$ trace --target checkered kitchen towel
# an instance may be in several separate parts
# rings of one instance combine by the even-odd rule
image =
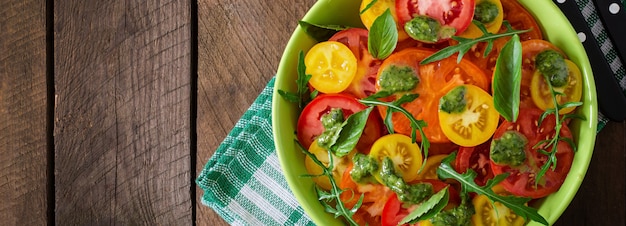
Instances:
[[[312,221],[306,215],[291,192],[282,173],[273,142],[271,116],[271,104],[274,81],[274,77],[218,148],[213,156],[207,163],[195,182],[205,191],[202,197],[202,203],[214,209],[224,220],[233,225],[313,225]],[[594,36],[602,46],[607,60],[613,67],[614,73],[624,88],[626,86],[624,68],[613,49],[611,44],[595,11],[594,5],[586,0],[577,0],[585,18],[594,32]],[[609,121],[599,115],[598,131]]]

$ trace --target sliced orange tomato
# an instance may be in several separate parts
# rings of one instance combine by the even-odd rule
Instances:
[[[340,158],[333,155],[333,177],[335,181],[340,181],[346,169],[350,164],[353,153],[348,155]],[[314,141],[309,148],[308,151],[314,155],[321,162],[328,168],[329,162],[329,158],[328,151],[317,144],[317,141]],[[323,173],[323,169],[315,163],[313,159],[307,155],[305,159],[305,167],[307,171],[310,175],[320,175]],[[331,185],[329,179],[325,176],[319,176],[317,177],[312,177],[313,181],[322,188],[326,190],[331,190]]]
[[[424,167],[421,172],[417,175],[417,180],[432,179],[438,179],[437,173],[436,172],[443,159],[449,155],[446,154],[439,154],[441,155],[436,155],[430,156],[427,158],[426,163]]]
[[[357,71],[357,59],[351,50],[343,44],[335,41],[326,41],[314,45],[307,53],[304,60],[306,68],[306,74],[310,74],[311,78],[309,82],[311,86],[320,92],[325,93],[338,93],[344,91],[351,83]]]
[[[398,33],[398,40],[401,41],[406,39],[409,37],[402,26],[398,22],[398,18],[396,12],[395,4],[395,0],[362,0],[360,7],[360,12],[365,10],[360,16],[362,22],[368,30],[369,30],[376,18],[384,13],[388,8],[391,14],[394,19]],[[374,1],[377,1],[368,9],[366,10],[364,9]]]
[[[355,182],[351,179],[350,172],[353,167],[351,162],[344,172],[344,173],[338,186],[345,192],[340,193],[340,198],[347,208],[352,208],[358,201],[362,194],[364,198],[361,206],[353,216],[353,219],[360,225],[376,225],[375,223],[380,221],[380,216],[382,215],[385,204],[390,197],[395,193],[388,188],[381,184],[360,184]]]
[[[582,76],[580,71],[576,64],[571,61],[566,59],[565,61],[569,72],[567,85],[560,87],[553,87],[555,91],[565,95],[557,95],[556,98],[559,104],[562,104],[568,102],[575,102],[580,101],[582,94]],[[547,83],[543,75],[537,69],[532,78],[530,89],[532,99],[536,106],[543,110],[554,108],[554,104],[551,92]],[[560,109],[559,114],[566,114],[573,111],[576,107],[570,107],[568,108]]]
[[[387,157],[393,161],[395,172],[402,176],[405,182],[409,182],[415,180],[418,174],[417,173],[422,164],[422,155],[419,147],[416,143],[412,143],[411,137],[401,134],[389,134],[380,138],[373,144],[369,155],[380,162]],[[377,172],[374,175],[377,180],[382,183],[382,180]]]
[[[472,201],[474,208],[476,212],[472,217],[472,225],[477,226],[488,226],[492,225],[509,226],[521,226],[525,224],[525,221],[523,217],[519,216],[507,207],[502,204],[498,202],[494,202],[490,201],[488,197],[484,195],[477,195]]]
[[[500,0],[476,0],[474,5],[478,5],[484,2],[488,2],[494,4],[498,9],[498,14],[494,20],[484,25],[488,32],[493,33],[498,33],[502,25],[504,14],[502,4]],[[467,29],[462,33],[459,36],[467,38],[477,38],[483,35],[483,33],[474,23],[470,23]]]
[[[414,101],[401,105],[418,120],[423,120],[429,125],[423,129],[425,134],[431,143],[445,143],[450,141],[443,133],[439,124],[438,109],[439,99],[454,87],[464,84],[473,84],[485,90],[489,90],[489,81],[481,69],[469,61],[464,59],[458,64],[456,62],[457,57],[453,56],[442,60],[424,65],[419,65],[419,62],[434,53],[432,50],[419,48],[407,48],[388,57],[381,66],[376,80],[380,80],[381,71],[392,65],[399,66],[409,66],[419,71],[418,75],[420,80],[417,86],[409,92],[420,94]],[[394,112],[392,116],[393,126],[395,132],[407,135],[411,135],[411,129],[410,122],[406,116],[398,112]],[[381,114],[382,118],[386,118],[386,107],[378,107]],[[378,83],[375,88],[380,92],[380,87]],[[420,135],[417,140],[421,140]]]
[[[494,106],[492,96],[484,90],[474,85],[463,85],[455,88],[450,93],[458,89],[463,90],[457,95],[462,95],[465,102],[465,107],[459,112],[447,112],[440,108],[439,113],[439,123],[444,134],[453,142],[461,146],[470,147],[479,145],[487,141],[494,133],[497,128],[500,115]]]

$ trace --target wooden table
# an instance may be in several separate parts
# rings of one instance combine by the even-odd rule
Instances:
[[[193,182],[197,174],[229,131],[274,74],[283,50],[298,20],[315,1],[215,0],[185,1],[53,1],[19,0],[1,0],[0,9],[0,220],[6,225],[227,225],[214,211],[200,204],[201,192]],[[626,122],[612,122],[599,134],[592,162],[581,189],[557,225],[625,225],[625,184]]]

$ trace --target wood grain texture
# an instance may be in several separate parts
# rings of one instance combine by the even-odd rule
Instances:
[[[191,90],[190,1],[115,1],[54,1],[54,40],[56,105],[54,110],[56,214],[56,223],[60,225],[191,225],[193,221],[191,192],[190,101]]]
[[[215,150],[240,117],[251,104],[267,83],[276,73],[279,61],[285,46],[298,21],[313,4],[315,0],[297,1],[290,1],[282,0],[271,2],[260,0],[199,0],[198,5],[198,99],[197,132],[198,142],[197,167],[196,172],[200,172],[203,166],[213,154]],[[200,199],[203,193],[198,187],[196,203],[197,213],[197,225],[227,225],[212,209],[201,204]]]
[[[5,225],[45,225],[47,221],[47,198],[48,166],[47,121],[46,48],[46,7],[44,1],[26,0],[9,0],[0,2],[0,180],[0,218]]]

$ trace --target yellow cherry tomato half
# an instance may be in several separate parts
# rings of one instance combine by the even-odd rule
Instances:
[[[498,33],[501,27],[503,22],[503,18],[504,14],[502,4],[500,0],[476,0],[474,5],[477,5],[484,2],[488,2],[493,4],[497,7],[498,11],[498,15],[496,16],[494,20],[486,24],[484,24],[487,31],[494,34]],[[483,33],[474,23],[470,23],[467,29],[462,33],[459,36],[467,38],[477,38],[483,35]]]
[[[345,90],[351,83],[357,71],[357,59],[349,48],[340,42],[334,41],[326,41],[314,45],[307,53],[304,60],[306,68],[306,73],[311,75],[309,82],[311,86],[320,92],[325,93],[339,93]]]
[[[469,147],[476,146],[485,142],[492,136],[497,128],[500,116],[494,106],[492,96],[481,88],[473,85],[462,85],[454,88],[447,93],[440,101],[440,107],[438,112],[439,120],[442,131],[450,141],[461,146]],[[447,112],[442,106],[442,102],[446,97],[458,100],[464,100],[465,105],[459,105],[457,111]],[[451,96],[449,95],[463,95],[461,96]]]
[[[313,181],[322,188],[326,190],[331,190],[331,185],[329,179],[325,176],[317,176],[323,174],[323,169],[318,165],[314,161],[311,157],[307,155],[305,159],[305,167],[309,175],[310,174],[316,177],[312,177]],[[352,151],[351,154],[343,157],[337,157],[333,155],[333,167],[332,171],[334,180],[338,182],[341,181],[342,176],[347,168],[350,164],[353,153]],[[308,151],[314,155],[321,162],[328,168],[329,160],[328,151],[317,144],[317,141],[314,141],[309,148]]]
[[[483,195],[477,195],[472,201],[476,212],[472,217],[472,225],[477,226],[488,226],[492,225],[509,226],[521,226],[525,224],[525,221],[523,217],[517,215],[511,210],[509,208],[498,202],[491,202],[487,196]]]
[[[395,0],[362,0],[359,11],[364,11],[360,15],[361,20],[365,27],[369,30],[376,18],[383,14],[388,8],[391,14],[394,19],[398,33],[398,40],[401,41],[406,39],[409,37],[408,35],[398,21],[396,13],[396,5]],[[373,5],[366,9],[373,1],[377,1]]]
[[[556,92],[562,93],[565,95],[557,95],[556,98],[559,104],[562,104],[568,102],[575,102],[580,101],[582,94],[582,78],[581,73],[576,64],[569,60],[565,59],[566,64],[569,71],[568,80],[565,86],[559,87],[553,87]],[[554,104],[551,92],[547,83],[543,75],[537,70],[533,75],[531,82],[530,90],[532,99],[536,106],[543,110],[550,108],[554,108]],[[573,111],[576,107],[570,107],[559,110],[559,114],[565,114]]]
[[[426,162],[424,167],[420,173],[418,175],[416,179],[418,180],[429,179],[439,179],[436,172],[443,159],[449,155],[446,154],[439,154],[441,155],[437,155],[429,156],[426,160]]]
[[[385,157],[389,157],[393,161],[395,172],[403,177],[404,182],[410,182],[416,179],[418,175],[417,173],[422,164],[422,155],[419,147],[416,143],[412,143],[411,137],[398,133],[386,135],[375,141],[371,148],[369,155],[381,163]],[[382,184],[382,180],[377,172],[374,177]]]

